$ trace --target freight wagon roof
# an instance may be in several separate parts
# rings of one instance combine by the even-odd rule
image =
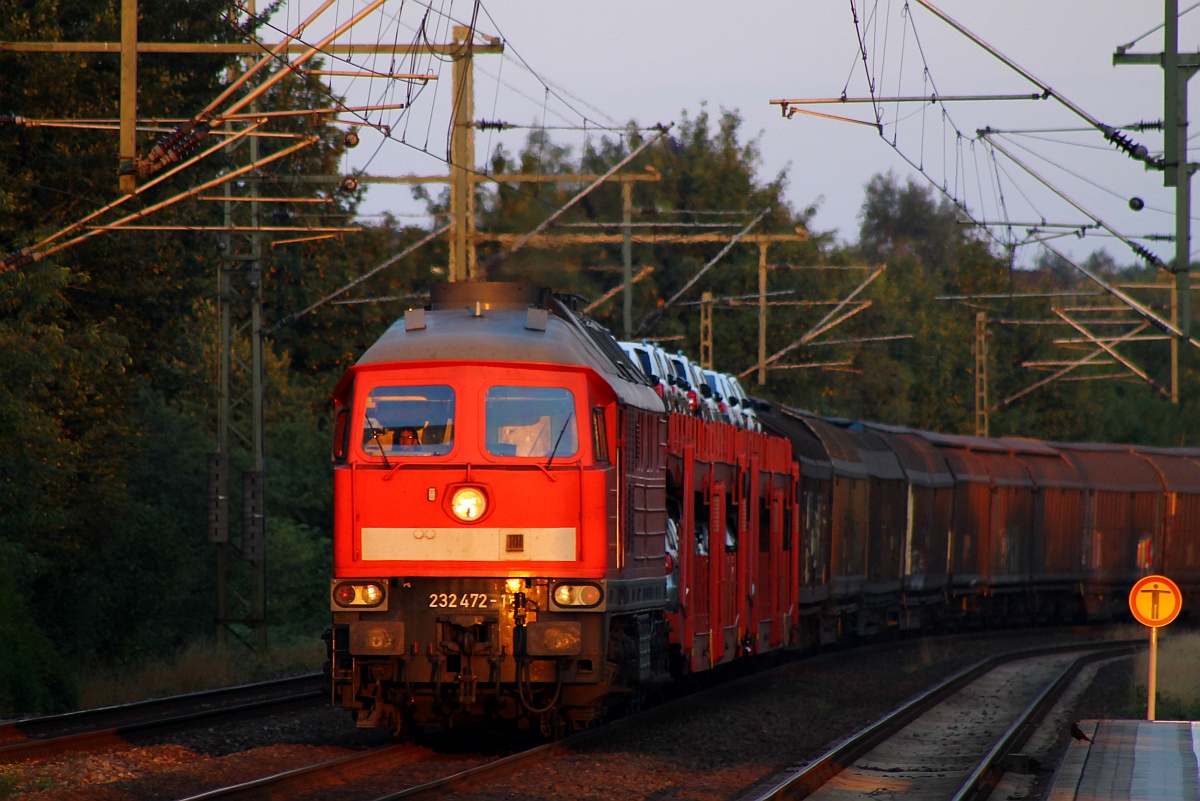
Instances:
[[[995,440],[1015,454],[1024,454],[1051,457],[1060,457],[1059,452],[1042,441],[1028,438],[1005,437]]]
[[[1186,454],[1159,449],[1134,447],[1134,452],[1151,463],[1158,471],[1168,491],[1177,493],[1200,494],[1200,462],[1186,458]]]
[[[879,434],[863,430],[851,430],[847,432],[855,441],[859,455],[871,477],[879,479],[905,481],[906,475],[896,454]]]
[[[982,452],[1006,452],[1010,449],[998,440],[981,437],[963,435],[945,434],[937,432],[919,431],[920,435],[924,437],[937,446],[945,448],[952,448]]]
[[[801,421],[800,413],[772,402],[767,402],[766,408],[760,407],[757,413],[758,419],[765,430],[788,439],[792,444],[793,455],[800,463],[802,476],[818,480],[829,480],[832,476],[832,465],[822,443],[812,431]]]
[[[473,288],[485,298],[494,297],[506,285],[464,284],[452,290],[449,298],[440,303],[436,288],[432,310],[413,309],[390,327],[358,360],[356,367],[375,364],[432,361],[502,362],[588,367],[605,379],[623,403],[647,410],[665,413],[663,403],[637,368],[629,362],[609,333],[594,323],[576,315],[551,297],[540,308],[518,299],[484,300],[476,308],[469,300]]]
[[[953,487],[954,480],[945,459],[934,446],[914,433],[897,431],[889,432],[881,426],[873,424],[863,424],[872,430],[879,429],[878,434],[895,452],[907,476],[908,481],[915,486],[938,488]]]
[[[964,440],[979,440],[983,442],[992,442],[981,438],[949,436],[925,431],[913,431],[915,435],[920,437],[937,450],[945,460],[950,471],[957,482],[991,483],[991,476],[979,451],[971,449]],[[1003,452],[997,445],[995,452]]]
[[[1002,454],[990,452],[978,454],[989,473],[993,486],[1002,487],[1033,487],[1033,481],[1023,462],[1009,453]]]
[[[1163,485],[1159,475],[1149,463],[1129,450],[1127,446],[1117,445],[1081,443],[1055,443],[1049,443],[1061,451],[1076,465],[1089,487],[1096,490],[1118,492],[1162,492]]]
[[[808,426],[819,439],[824,447],[834,471],[838,475],[859,479],[868,478],[868,470],[861,457],[854,439],[849,432],[809,414],[799,413],[803,423]]]
[[[1077,489],[1087,486],[1085,478],[1068,458],[1054,449],[1049,449],[1050,455],[1031,453],[1019,453],[1015,456],[1021,460],[1032,475],[1035,485],[1039,488],[1054,488]]]

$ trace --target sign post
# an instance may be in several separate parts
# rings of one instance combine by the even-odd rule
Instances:
[[[1177,617],[1182,608],[1182,595],[1176,584],[1165,576],[1151,575],[1138,580],[1130,591],[1129,604],[1132,613],[1136,620],[1151,629],[1148,675],[1148,709],[1147,720],[1155,721],[1155,714],[1157,658],[1157,628],[1168,625]]]

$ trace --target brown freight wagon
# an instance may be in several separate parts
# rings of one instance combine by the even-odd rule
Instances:
[[[1164,517],[1160,540],[1154,548],[1151,561],[1153,571],[1172,579],[1181,588],[1185,611],[1200,608],[1200,449],[1191,448],[1165,449],[1134,447],[1133,451],[1152,465],[1157,471],[1164,485],[1163,510]]]
[[[980,615],[989,590],[989,556],[991,552],[992,502],[992,478],[983,455],[988,450],[1002,454],[1007,451],[993,441],[977,438],[920,432],[921,436],[937,449],[945,460],[954,480],[954,497],[952,507],[952,521],[948,546],[950,582],[950,595],[953,601],[952,611],[960,616],[971,617]]]
[[[902,601],[904,620],[901,627],[914,628],[935,622],[941,614],[941,606],[948,588],[950,532],[953,520],[954,478],[944,458],[938,449],[914,430],[879,424],[864,424],[883,439],[896,455],[904,471],[906,483],[906,508],[903,552],[903,584]]]
[[[802,647],[836,642],[839,629],[839,616],[831,598],[830,586],[833,527],[833,499],[834,471],[824,444],[805,422],[806,414],[774,403],[761,402],[757,414],[764,428],[791,441],[793,457],[799,465],[799,480],[796,484],[797,546],[799,550],[797,601],[797,640]]]
[[[1060,451],[1035,440],[1003,439],[1004,443],[1014,446],[1014,456],[1023,463],[1031,475],[1034,486],[1034,515],[1030,554],[1030,569],[1033,575],[1038,604],[1036,618],[1072,622],[1084,614],[1079,589],[1086,577],[1082,546],[1086,481],[1074,464]]]
[[[833,471],[832,521],[829,582],[832,596],[842,615],[855,614],[860,608],[866,572],[866,551],[870,521],[869,516],[869,477],[853,438],[843,429],[812,416],[804,416],[803,421],[819,439],[825,450]]]
[[[1154,543],[1158,541],[1162,527],[1164,486],[1158,473],[1151,464],[1123,445],[1054,443],[1047,443],[1064,453],[1084,478],[1087,486],[1084,497],[1082,551],[1085,573],[1083,598],[1089,619],[1104,619],[1124,613],[1127,608],[1127,592],[1137,578],[1149,573],[1152,568]]]
[[[895,453],[879,435],[869,431],[849,430],[868,473],[869,491],[869,530],[865,572],[864,593],[870,600],[886,596],[893,607],[901,591],[904,566],[904,549],[906,538],[908,493],[905,473]],[[888,612],[889,623],[896,623],[897,607]]]

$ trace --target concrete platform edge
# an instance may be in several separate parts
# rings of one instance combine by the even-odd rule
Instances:
[[[1050,789],[1043,801],[1075,801],[1078,788],[1091,746],[1091,742],[1071,740],[1051,782]],[[1082,721],[1080,727],[1084,733],[1093,738],[1098,724],[1098,721]]]

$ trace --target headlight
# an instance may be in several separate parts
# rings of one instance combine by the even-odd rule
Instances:
[[[556,585],[553,591],[553,600],[559,607],[596,607],[603,598],[603,593],[599,586],[592,584],[568,584],[564,583]]]
[[[487,497],[481,489],[474,487],[461,487],[454,492],[450,502],[451,513],[462,522],[474,522],[482,518],[487,508]]]
[[[332,589],[332,606],[333,610],[362,608],[367,609],[378,609],[385,606],[386,598],[386,591],[382,582],[374,581],[344,581],[335,583]]]

